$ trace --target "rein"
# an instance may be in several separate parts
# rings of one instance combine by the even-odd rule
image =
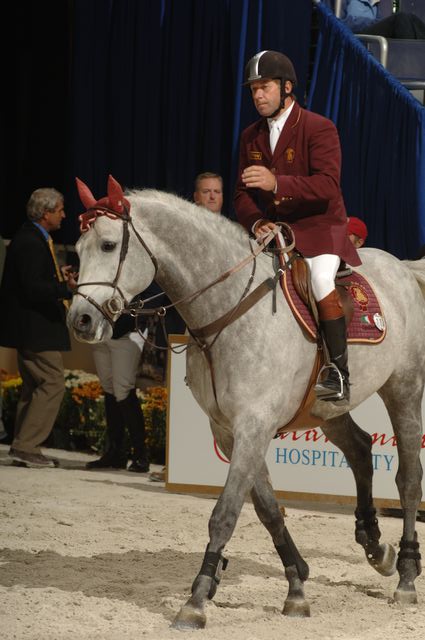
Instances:
[[[129,247],[129,225],[148,254],[155,268],[155,276],[158,270],[158,262],[155,256],[134,226],[128,208],[121,214],[105,206],[97,206],[87,210],[80,218],[82,232],[87,231],[96,221],[98,217],[106,216],[112,219],[122,219],[123,225],[123,233],[118,267],[112,283],[102,281],[78,283],[76,295],[80,295],[96,308],[110,324],[113,329],[116,316],[122,313],[130,315],[136,319],[136,329],[145,341],[158,350],[168,350],[169,348],[178,353],[185,351],[190,345],[186,345],[182,350],[177,350],[171,346],[168,340],[164,319],[168,310],[182,303],[191,302],[216,285],[222,282],[245,267],[252,261],[253,267],[246,286],[238,302],[232,309],[216,320],[203,327],[188,330],[198,347],[205,353],[209,351],[224,329],[244,314],[266,294],[270,291],[274,291],[273,311],[275,311],[275,291],[276,285],[284,270],[289,267],[290,260],[277,270],[274,276],[266,279],[248,295],[254,278],[256,267],[256,258],[266,248],[280,231],[272,230],[253,248],[250,242],[251,253],[239,263],[227,270],[205,286],[169,305],[148,309],[144,308],[145,304],[163,295],[162,292],[144,300],[139,300],[135,305],[127,304],[118,283]],[[167,347],[161,347],[149,341],[142,333],[137,325],[137,319],[138,315],[157,315],[160,319]],[[108,286],[113,288],[113,295],[101,304],[97,303],[92,297],[79,291],[82,287],[95,285]],[[286,223],[279,222],[279,226],[284,228],[290,239],[289,246],[280,246],[276,251],[280,253],[288,253],[294,248],[295,242],[292,230]],[[210,344],[206,343],[205,339],[215,334],[214,338]]]
[[[192,329],[188,327],[188,331],[195,343],[206,355],[212,347],[224,329],[243,315],[263,297],[269,291],[274,291],[273,306],[273,313],[276,309],[276,285],[284,271],[289,268],[293,258],[291,258],[278,269],[273,277],[268,278],[259,285],[248,295],[254,278],[256,267],[256,258],[270,243],[279,233],[279,231],[270,231],[254,249],[254,251],[250,242],[251,253],[239,263],[222,274],[206,286],[168,305],[150,309],[144,309],[144,304],[165,294],[159,293],[147,299],[138,301],[135,305],[128,305],[121,313],[129,314],[136,318],[136,329],[143,340],[153,348],[166,351],[170,348],[174,353],[181,354],[193,345],[188,344],[180,348],[173,347],[169,342],[164,319],[168,309],[175,307],[184,302],[191,302],[208,290],[243,268],[253,261],[253,267],[246,286],[237,304],[222,316],[214,321],[203,327]],[[137,319],[138,315],[158,315],[167,347],[162,347],[152,342],[146,338],[137,326]],[[288,245],[279,244],[273,252],[279,254],[291,252],[296,244],[292,230],[286,223],[278,222],[278,226],[283,227],[291,239]],[[215,335],[210,344],[205,342],[205,338]],[[211,363],[208,354],[207,358],[211,368]]]

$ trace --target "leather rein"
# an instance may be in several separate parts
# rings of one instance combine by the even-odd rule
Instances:
[[[269,277],[249,293],[254,278],[256,266],[256,258],[269,244],[280,231],[272,230],[253,247],[250,241],[251,253],[235,266],[229,269],[205,286],[169,305],[146,309],[143,305],[164,294],[159,294],[132,304],[127,303],[118,283],[128,250],[130,233],[130,227],[148,254],[155,268],[155,277],[158,270],[158,262],[155,256],[134,226],[128,209],[121,214],[105,206],[97,206],[87,210],[80,218],[82,222],[82,229],[87,230],[95,223],[98,217],[106,216],[112,219],[121,219],[123,223],[122,242],[117,270],[113,282],[101,281],[78,283],[75,295],[80,295],[97,309],[113,328],[116,316],[125,313],[135,317],[135,328],[145,341],[155,348],[162,350],[173,349],[168,341],[164,320],[167,310],[185,302],[191,302],[214,286],[253,262],[252,270],[242,295],[235,306],[216,320],[200,328],[188,330],[198,347],[207,354],[224,329],[244,314],[269,291],[274,291],[273,306],[273,313],[276,308],[276,286],[283,271],[289,267],[290,260],[280,266],[273,277]],[[157,315],[160,319],[168,347],[161,347],[148,341],[136,325],[138,315]],[[95,285],[107,286],[113,289],[112,296],[100,304],[90,296],[80,291],[82,287]],[[289,244],[276,249],[280,253],[289,253],[294,247],[295,243],[292,229],[285,223],[279,221],[278,226],[283,227],[290,240]],[[209,344],[204,340],[214,334],[213,340]],[[209,352],[207,358],[211,367],[211,360]],[[186,345],[179,353],[191,345]]]

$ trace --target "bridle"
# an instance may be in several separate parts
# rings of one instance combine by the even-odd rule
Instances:
[[[112,282],[102,281],[97,281],[81,283],[77,284],[75,295],[80,295],[96,308],[110,324],[113,329],[114,327],[115,317],[123,312],[127,305],[125,298],[118,284],[121,273],[128,250],[130,233],[129,226],[131,227],[137,238],[148,254],[154,266],[156,275],[158,268],[158,263],[153,253],[137,231],[134,226],[128,209],[124,205],[124,213],[119,213],[105,206],[96,206],[89,209],[79,217],[81,223],[80,228],[83,233],[93,227],[98,217],[106,216],[112,219],[121,219],[123,223],[122,239],[118,267],[114,278]],[[100,304],[90,296],[80,291],[82,287],[96,285],[106,286],[114,288],[112,296]]]

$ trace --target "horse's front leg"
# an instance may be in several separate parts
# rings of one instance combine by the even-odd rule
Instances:
[[[223,491],[216,504],[209,521],[209,541],[200,571],[193,583],[191,596],[178,613],[173,622],[172,627],[179,629],[197,629],[204,628],[206,624],[206,616],[204,610],[206,602],[214,597],[220,578],[221,570],[225,568],[226,562],[222,555],[224,547],[231,538],[246,497],[253,485],[256,476],[263,462],[269,440],[261,432],[261,423],[257,422],[253,431],[249,427],[249,421],[254,427],[254,420],[245,420],[244,429],[240,430],[233,443],[230,437],[217,440],[221,449],[231,460],[227,479]]]
[[[273,540],[276,549],[281,559],[285,569],[285,574],[289,584],[288,593],[282,612],[284,615],[306,617],[310,616],[310,608],[304,594],[304,581],[308,578],[309,570],[308,565],[301,556],[292,539],[287,529],[270,482],[267,468],[264,463],[256,479],[251,495],[256,512],[260,520],[269,532]]]
[[[372,454],[372,441],[371,436],[360,428],[351,417],[349,412],[336,418],[329,420],[321,427],[324,433],[332,443],[336,445],[344,454],[352,470],[355,479],[357,491],[356,526],[355,535],[356,541],[363,547],[369,564],[382,575],[387,576],[393,575],[396,570],[396,553],[394,547],[387,543],[380,543],[380,532],[372,495],[372,481],[373,475]]]

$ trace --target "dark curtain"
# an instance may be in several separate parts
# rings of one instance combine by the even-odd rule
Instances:
[[[192,198],[194,177],[202,171],[214,171],[224,176],[225,208],[228,215],[233,216],[231,201],[236,174],[239,135],[242,128],[255,118],[248,90],[242,88],[243,68],[248,58],[260,49],[280,49],[293,59],[299,74],[299,98],[303,103],[308,65],[311,18],[311,0],[300,0],[296,3],[279,0],[116,0],[91,2],[75,0],[75,23],[73,88],[74,172],[91,186],[98,197],[105,193],[107,174],[111,173],[126,187],[151,187],[175,192],[184,197]]]
[[[342,187],[348,215],[364,218],[369,230],[367,245],[384,249],[400,258],[415,258],[420,246],[425,243],[425,108],[369,54],[361,42],[324,7],[318,6],[320,36],[317,45],[314,73],[311,84],[308,104],[311,109],[331,118],[338,127],[343,152]]]
[[[1,201],[0,232],[3,237],[10,239],[25,218],[25,207],[29,196],[34,189],[44,186],[64,190],[65,165],[69,154],[69,68],[71,57],[71,3],[64,0],[45,0],[38,2],[27,0],[17,0],[2,7],[1,70],[2,90],[0,128],[0,195]]]
[[[241,87],[244,66],[249,57],[263,49],[277,49],[287,54],[293,61],[299,77],[298,98],[303,105],[309,59],[312,0],[133,0],[75,0],[68,2],[43,0],[41,4],[30,1],[17,5],[20,19],[33,34],[21,47],[24,37],[13,49],[14,63],[22,65],[22,74],[14,71],[13,100],[19,103],[21,111],[11,123],[8,147],[18,152],[16,142],[18,138],[20,163],[11,162],[14,192],[10,195],[8,213],[14,217],[8,225],[2,222],[1,233],[9,238],[23,220],[25,203],[31,191],[40,186],[54,186],[65,193],[67,217],[63,224],[62,241],[72,243],[78,235],[76,216],[81,210],[74,183],[75,175],[85,180],[97,197],[105,195],[107,176],[110,172],[126,187],[151,187],[175,192],[191,199],[195,175],[203,171],[215,171],[224,177],[226,212],[232,217],[232,195],[236,174],[239,135],[242,128],[257,117],[252,108],[249,90]],[[18,95],[34,85],[46,94],[46,100],[27,100]],[[38,21],[44,18],[49,25],[49,32],[41,45]],[[33,144],[33,136],[39,136],[38,147]],[[3,193],[9,189],[10,180],[2,188]],[[21,197],[18,203],[15,190],[19,188]]]

